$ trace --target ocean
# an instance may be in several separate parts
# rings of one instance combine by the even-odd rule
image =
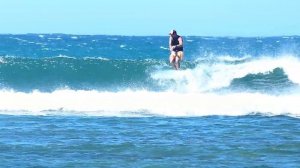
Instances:
[[[300,36],[256,37],[213,37],[183,36],[185,57],[181,64],[181,70],[175,71],[168,62],[168,36],[123,36],[48,34],[1,34],[0,41],[0,167],[300,167],[300,161],[300,75]]]

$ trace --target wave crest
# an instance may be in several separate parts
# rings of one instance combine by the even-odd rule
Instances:
[[[282,73],[274,73],[274,75],[277,75],[278,81],[274,80],[270,82],[276,83],[280,82],[282,79],[287,80],[283,85],[294,83],[298,85],[300,84],[300,76],[297,74],[300,70],[300,59],[293,56],[283,56],[281,57],[272,58],[270,57],[263,57],[249,60],[245,62],[214,62],[210,63],[204,62],[199,62],[194,69],[187,69],[179,71],[165,70],[156,71],[151,74],[151,77],[155,80],[157,80],[159,84],[165,87],[168,86],[173,90],[177,90],[187,92],[204,92],[211,91],[223,88],[227,88],[231,86],[232,82],[237,79],[243,78],[247,76],[252,74],[256,75],[261,74],[267,75],[274,72],[274,70],[278,69],[282,69]],[[235,58],[230,60],[236,60]]]

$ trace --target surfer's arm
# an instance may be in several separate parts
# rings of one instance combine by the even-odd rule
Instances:
[[[179,42],[179,44],[175,46],[177,47],[182,47],[183,45],[183,40],[181,36],[178,40]]]

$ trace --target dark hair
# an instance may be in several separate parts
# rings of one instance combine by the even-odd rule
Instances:
[[[172,35],[177,35],[177,34],[176,30],[172,29],[174,30],[171,30],[169,34]]]

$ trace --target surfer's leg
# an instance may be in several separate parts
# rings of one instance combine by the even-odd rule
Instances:
[[[177,67],[178,70],[180,67],[180,63],[182,60],[184,55],[182,51],[178,51],[180,52],[177,52],[177,57],[176,55],[177,60],[178,61],[176,61],[178,66]]]
[[[184,57],[184,55],[183,51],[179,51],[178,53],[179,59],[179,61],[182,61]]]
[[[174,62],[174,67],[177,71],[180,67],[180,62],[179,64],[180,59],[178,53],[179,52],[176,52]]]
[[[172,51],[169,58],[170,62],[170,63],[174,63],[176,55],[177,55],[177,52]]]
[[[177,69],[181,68],[180,67],[180,59],[181,58],[177,57],[178,61],[177,59]]]
[[[171,65],[172,63],[172,65],[176,70],[176,64],[175,66],[176,58],[176,52],[171,52],[169,59],[170,63]]]
[[[170,64],[174,63],[174,56],[171,52],[169,59]]]

